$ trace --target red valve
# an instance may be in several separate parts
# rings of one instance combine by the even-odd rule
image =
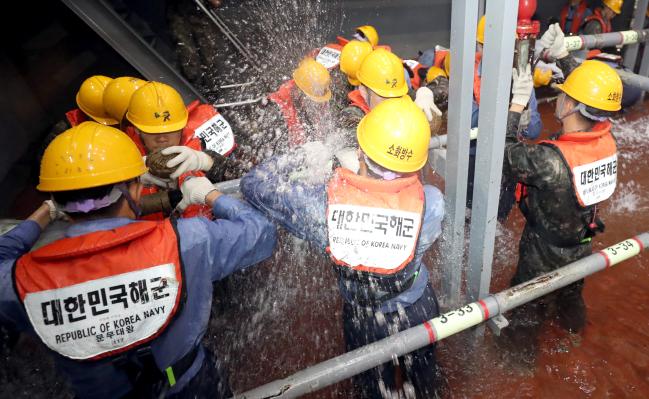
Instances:
[[[520,40],[532,36],[536,36],[540,31],[540,25],[539,21],[532,21],[531,19],[536,10],[537,4],[537,0],[519,0],[518,16],[518,20],[516,32]]]

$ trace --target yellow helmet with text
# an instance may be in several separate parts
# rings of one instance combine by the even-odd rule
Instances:
[[[418,171],[424,166],[428,158],[428,147],[431,136],[430,125],[424,113],[408,96],[399,98],[387,99],[379,104],[362,119],[357,128],[357,138],[360,148],[372,161],[385,168],[397,172],[406,173]]]
[[[588,106],[599,110],[608,111],[617,111],[621,109],[621,103],[623,91],[622,81],[619,76],[612,67],[602,62],[595,60],[587,60],[570,73],[563,84],[558,84],[557,87],[562,91],[575,100]]]
[[[161,134],[174,132],[182,129],[187,125],[188,113],[182,98],[178,92],[170,86],[159,82],[148,82],[133,93],[127,110],[126,117],[134,126],[144,133],[153,134]]]
[[[357,73],[357,79],[364,85],[382,97],[391,98],[404,96],[408,91],[408,87],[405,78],[404,68],[401,59],[386,49],[379,48],[372,51],[363,61]]]

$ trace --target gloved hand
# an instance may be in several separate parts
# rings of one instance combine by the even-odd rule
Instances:
[[[529,101],[533,88],[533,80],[531,72],[531,68],[529,64],[527,64],[525,71],[519,74],[516,68],[513,69],[512,76],[512,98],[511,103],[525,107]]]
[[[140,182],[145,185],[150,186],[157,186],[162,188],[167,189],[175,188],[176,184],[171,180],[160,178],[151,174],[148,172],[140,176]]]
[[[181,187],[181,192],[183,197],[176,207],[176,209],[182,212],[191,204],[206,204],[206,196],[213,191],[217,191],[212,183],[205,177],[188,177],[183,183]]]
[[[172,146],[161,150],[162,155],[167,155],[177,153],[178,155],[167,162],[166,166],[172,168],[179,165],[175,171],[170,176],[171,179],[176,179],[185,172],[192,171],[209,171],[213,165],[213,160],[209,155],[201,151],[197,151],[185,146]]]
[[[415,104],[424,111],[429,122],[433,120],[433,115],[440,117],[442,113],[435,104],[433,91],[426,87],[420,87],[416,92]]]
[[[547,54],[552,61],[564,58],[569,55],[568,51],[565,44],[565,36],[558,23],[556,23],[549,26],[548,30],[543,35],[539,41],[543,48],[547,49]]]
[[[51,200],[47,200],[43,202],[49,209],[49,215],[51,222],[53,222],[57,220],[61,220],[70,221],[70,219],[68,215],[62,211],[58,209],[57,208],[55,203]]]

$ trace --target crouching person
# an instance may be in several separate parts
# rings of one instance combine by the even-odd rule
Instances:
[[[438,305],[428,277],[428,271],[422,260],[424,254],[440,234],[443,215],[443,197],[438,189],[421,183],[420,172],[427,160],[430,129],[425,114],[407,97],[385,100],[363,118],[357,129],[359,168],[358,174],[339,167],[325,183],[306,183],[293,177],[309,157],[305,151],[299,151],[262,163],[241,179],[241,190],[247,200],[297,236],[309,241],[329,254],[339,277],[339,288],[344,301],[344,333],[347,350],[352,350],[423,322],[438,315]],[[404,378],[422,395],[433,390],[436,373],[434,347],[428,346],[399,359]],[[394,363],[387,363],[356,377],[355,384],[368,398],[387,396],[396,387]]]
[[[68,379],[77,396],[82,398],[213,397],[222,398],[231,396],[226,377],[219,369],[215,356],[200,344],[209,322],[213,282],[270,256],[276,241],[275,227],[250,206],[219,193],[203,176],[187,179],[181,187],[185,203],[208,204],[219,219],[192,218],[155,221],[137,221],[142,186],[138,178],[147,171],[136,145],[119,130],[92,122],[86,122],[59,135],[46,149],[41,165],[39,190],[52,193],[53,202],[47,201],[26,220],[0,238],[0,321],[12,324],[18,329],[38,336],[54,355],[58,368]],[[73,221],[61,239],[30,252],[41,232],[63,210]]]

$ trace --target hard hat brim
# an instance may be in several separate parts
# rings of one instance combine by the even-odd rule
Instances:
[[[161,126],[152,126],[139,123],[134,121],[129,118],[127,112],[127,119],[137,128],[143,133],[152,134],[162,134],[171,133],[180,130],[184,129],[187,124],[187,117],[180,121],[173,123],[168,124]]]

